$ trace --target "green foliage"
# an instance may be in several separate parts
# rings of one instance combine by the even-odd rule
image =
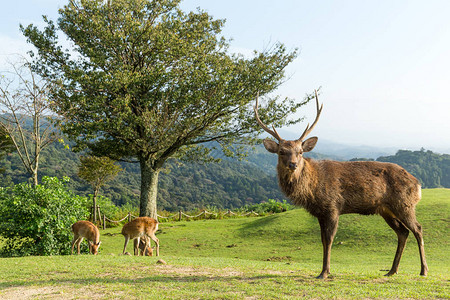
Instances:
[[[295,206],[291,204],[289,204],[285,199],[281,202],[273,199],[270,199],[266,202],[262,202],[257,204],[244,206],[243,209],[247,211],[253,211],[259,214],[272,213],[279,213],[287,211],[292,209],[296,207]]]
[[[417,178],[418,178],[424,188],[430,188],[445,187],[450,188],[450,154],[444,154],[441,155],[428,150],[427,152],[423,148],[419,151],[399,150],[395,155],[380,157],[376,161],[392,162],[400,165]]]
[[[70,254],[70,243],[72,239],[71,226],[76,221],[87,218],[86,199],[75,195],[66,188],[64,184],[68,178],[61,181],[56,178],[44,177],[41,184],[34,187],[28,184],[22,183],[10,188],[1,188],[0,195],[0,235],[6,240],[1,251],[2,256],[50,255],[65,254]]]
[[[96,196],[101,186],[102,186],[107,182],[111,180],[122,170],[120,166],[116,165],[114,161],[107,157],[85,156],[80,156],[80,164],[78,172],[78,176],[84,180],[90,183],[94,189],[94,195]]]
[[[180,9],[178,0],[151,1],[147,0],[124,0],[110,1],[87,0],[83,1],[71,1],[61,9],[57,25],[44,18],[47,25],[43,31],[32,25],[20,29],[38,51],[32,53],[35,69],[56,87],[50,91],[51,107],[64,118],[58,121],[62,131],[75,141],[78,149],[89,148],[95,155],[106,156],[118,160],[133,160],[139,162],[141,167],[141,187],[140,214],[154,216],[156,209],[157,176],[167,160],[173,158],[201,161],[212,161],[211,150],[203,144],[214,140],[227,156],[241,156],[243,148],[235,145],[256,143],[261,130],[255,121],[252,107],[256,93],[266,95],[276,90],[285,80],[285,69],[297,56],[296,50],[289,52],[283,44],[276,44],[248,59],[241,55],[230,54],[228,41],[220,35],[225,20],[215,20],[203,10],[186,13]],[[281,101],[276,98],[269,100],[266,107],[261,108],[261,116],[264,122],[278,126],[296,124],[299,120],[287,119],[305,102],[288,99]],[[62,31],[74,47],[64,52],[56,30]]]
[[[85,156],[80,156],[80,165],[78,171],[78,176],[84,180],[90,183],[93,189],[92,205],[93,211],[93,217],[94,223],[97,219],[97,205],[98,207],[97,199],[100,189],[105,183],[113,179],[122,170],[121,167],[115,164],[115,161],[107,157]]]
[[[137,208],[138,207],[132,207],[131,205],[127,204],[120,207],[116,206],[109,198],[102,196],[97,196],[97,204],[100,208],[102,215],[102,219],[104,213],[108,219],[116,221],[121,219],[125,216],[130,212],[135,216],[139,214]],[[89,195],[89,199],[86,209],[91,209],[91,206],[93,195]],[[110,227],[118,226],[123,224],[107,222],[107,226]]]
[[[51,96],[54,110],[67,118],[61,121],[63,131],[73,138],[80,147],[88,146],[91,150],[114,158],[133,157],[151,159],[154,167],[163,164],[168,157],[185,155],[208,158],[209,150],[200,144],[207,141],[219,141],[226,154],[233,155],[237,151],[227,151],[233,147],[232,141],[255,142],[258,129],[251,109],[256,93],[266,94],[276,89],[284,81],[284,69],[296,56],[296,51],[288,52],[283,44],[277,44],[262,53],[257,53],[250,59],[228,53],[228,40],[220,36],[225,20],[215,20],[202,10],[186,13],[179,9],[179,1],[169,0],[163,1],[123,0],[107,2],[89,0],[71,2],[60,10],[60,17],[56,25],[50,20],[44,19],[48,26],[42,31],[32,25],[21,27],[24,34],[37,49],[34,67],[45,77],[56,83],[57,89],[53,90]],[[269,110],[262,108],[261,113],[265,121],[279,125],[298,121],[287,121],[287,117],[303,104],[292,100],[280,101],[273,99],[268,102]],[[73,57],[58,44],[57,28],[61,30],[75,46],[72,50],[78,54]]]
[[[248,156],[249,161],[238,161],[234,159],[224,159],[220,162],[215,162],[208,164],[184,163],[174,160],[169,161],[166,165],[167,172],[161,172],[160,176],[158,194],[158,210],[178,211],[179,209],[188,210],[200,209],[209,205],[218,207],[220,209],[233,209],[272,198],[282,200],[283,196],[279,190],[275,173],[276,156],[265,151],[262,146],[256,146],[257,157],[253,152]],[[72,179],[67,183],[67,187],[77,195],[89,197],[92,192],[92,186],[77,176],[79,161],[79,154],[66,150],[63,144],[55,143],[45,148],[41,156],[40,175],[61,177],[66,176]],[[122,163],[120,165],[123,170],[113,179],[101,187],[100,194],[108,198],[117,206],[121,207],[128,206],[134,211],[139,205],[140,170],[138,164]],[[5,172],[0,175],[0,185],[4,187],[11,186],[27,181],[27,176],[16,153],[13,153],[0,162],[0,168],[4,168]],[[223,156],[214,153],[218,158]],[[91,200],[89,206],[93,205]]]
[[[221,209],[232,209],[241,207],[245,205],[258,203],[269,198],[283,199],[283,196],[279,190],[276,177],[265,173],[255,166],[242,162],[224,160],[219,163],[211,163],[207,165],[190,163],[179,165],[171,165],[170,173],[160,175],[158,202],[160,206],[171,211],[177,211],[178,209],[191,210],[208,206],[215,206]]]

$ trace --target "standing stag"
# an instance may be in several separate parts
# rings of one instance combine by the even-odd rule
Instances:
[[[371,161],[358,162],[318,161],[303,157],[303,153],[311,151],[318,141],[317,137],[304,138],[313,130],[320,116],[323,105],[319,107],[317,91],[315,95],[317,111],[316,117],[312,125],[308,125],[299,139],[291,141],[282,139],[275,129],[271,130],[261,121],[258,115],[258,95],[254,106],[255,118],[261,127],[278,141],[267,140],[263,141],[266,150],[278,155],[277,170],[279,185],[284,194],[296,205],[304,207],[307,211],[318,219],[320,225],[323,248],[323,265],[321,273],[317,278],[326,278],[330,272],[330,255],[332,243],[337,230],[339,217],[341,214],[356,213],[364,215],[377,214],[381,215],[398,236],[398,244],[392,268],[386,275],[393,275],[397,273],[399,264],[410,230],[414,235],[418,243],[421,265],[420,275],[427,275],[428,269],[425,257],[421,225],[416,221],[415,208],[421,197],[421,187],[418,180],[401,167],[395,164]]]

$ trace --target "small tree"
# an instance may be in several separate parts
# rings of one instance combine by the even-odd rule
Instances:
[[[93,216],[94,224],[97,220],[97,197],[99,193],[101,187],[107,182],[111,180],[122,170],[121,167],[115,164],[115,161],[107,157],[86,156],[82,156],[80,159],[80,164],[78,172],[78,176],[89,183],[93,187],[94,191],[93,198]]]
[[[0,116],[0,128],[11,140],[27,172],[30,176],[34,185],[38,185],[38,172],[41,152],[47,146],[61,137],[51,124],[52,114],[48,108],[49,102],[47,97],[49,89],[49,82],[43,79],[33,72],[29,63],[23,58],[19,63],[11,64],[12,71],[4,72],[0,78],[0,110],[2,114]]]

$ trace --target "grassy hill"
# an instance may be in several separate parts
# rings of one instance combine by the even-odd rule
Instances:
[[[156,265],[157,257],[133,257],[121,255],[124,240],[120,233],[120,227],[107,229],[101,232],[102,245],[98,256],[85,255],[77,256],[7,258],[0,258],[0,298],[24,298],[26,294],[33,298],[66,298],[129,299],[143,298],[172,299],[291,299],[297,298],[336,299],[368,298],[373,299],[448,299],[450,272],[450,190],[446,189],[423,190],[423,198],[417,207],[417,216],[424,229],[425,248],[429,267],[429,276],[421,277],[418,251],[416,242],[411,234],[401,261],[399,274],[392,277],[383,276],[391,266],[397,244],[395,234],[379,216],[342,215],[332,252],[331,275],[326,281],[313,279],[320,273],[322,256],[319,227],[317,221],[301,209],[264,217],[161,223],[159,233],[161,257],[168,265]]]

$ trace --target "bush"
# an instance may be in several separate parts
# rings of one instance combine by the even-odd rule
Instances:
[[[269,199],[268,202],[264,202],[257,204],[244,206],[243,208],[248,212],[253,211],[259,214],[272,213],[280,213],[295,208],[295,206],[290,204],[285,200],[282,202],[273,199]]]
[[[100,206],[100,211],[102,215],[102,219],[105,214],[108,219],[116,221],[121,219],[125,217],[130,211],[134,215],[139,215],[139,211],[136,207],[132,207],[130,204],[126,204],[120,207],[116,206],[109,198],[99,195],[97,198],[97,205]],[[107,227],[111,227],[122,226],[123,224],[112,222],[107,222]],[[87,204],[87,209],[90,210],[92,206],[93,200],[92,202],[93,195],[89,195],[89,200]]]
[[[0,188],[0,234],[4,239],[3,247],[0,251],[0,255],[5,256],[50,255],[69,254],[72,238],[71,225],[78,220],[86,219],[88,212],[85,198],[78,196],[67,190],[64,184],[69,181],[67,177],[60,181],[55,177],[44,177],[41,184],[36,187],[23,183],[7,188]]]

